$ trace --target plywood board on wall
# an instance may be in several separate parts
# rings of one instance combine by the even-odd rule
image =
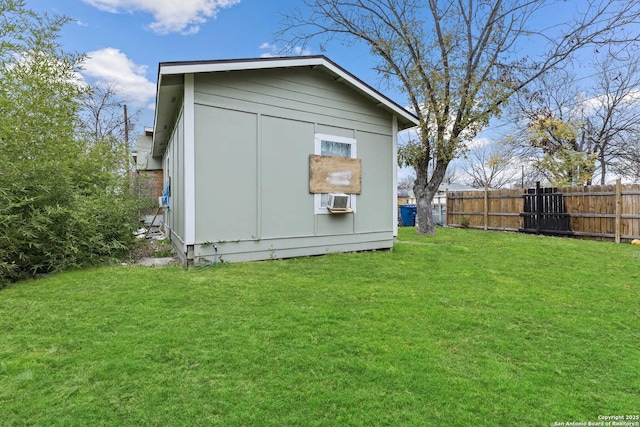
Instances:
[[[361,194],[362,170],[361,163],[361,159],[315,155],[309,155],[310,193],[334,193]]]

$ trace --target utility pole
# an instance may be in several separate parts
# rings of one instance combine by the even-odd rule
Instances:
[[[129,135],[129,122],[127,110],[127,105],[125,104],[123,105],[124,117],[125,148],[126,156],[125,162],[126,168],[126,180],[128,187],[130,183],[131,168],[130,164],[131,160],[130,158]]]
[[[127,152],[129,148],[129,123],[127,109],[127,105],[125,104],[123,105],[124,115],[124,124],[125,140],[127,148]]]

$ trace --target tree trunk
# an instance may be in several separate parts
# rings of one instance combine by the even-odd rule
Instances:
[[[430,179],[427,179],[428,169],[423,163],[416,170],[417,179],[413,189],[416,197],[417,207],[417,213],[416,217],[417,227],[417,233],[431,235],[435,234],[435,223],[433,219],[432,204],[434,198],[445,175],[446,171],[447,165],[442,162],[438,162]]]

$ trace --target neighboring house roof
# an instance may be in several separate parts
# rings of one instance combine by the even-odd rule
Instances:
[[[338,82],[345,84],[397,117],[399,131],[419,125],[418,118],[413,114],[336,64],[324,56],[310,56],[263,58],[228,60],[195,61],[177,62],[163,62],[159,64],[157,86],[155,116],[153,134],[153,156],[161,156],[171,135],[172,122],[175,118],[175,100],[179,98],[184,84],[183,76],[187,74],[282,68],[303,67],[318,68],[330,75]]]
[[[482,189],[475,188],[467,185],[454,183],[441,183],[438,190],[439,192],[454,191],[472,191],[476,190],[478,191]]]
[[[397,196],[400,198],[407,198],[412,197],[407,189],[399,189],[397,192]]]

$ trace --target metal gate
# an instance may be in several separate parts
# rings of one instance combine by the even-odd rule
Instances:
[[[567,213],[563,194],[557,192],[557,188],[541,188],[538,182],[536,188],[528,190],[524,197],[524,227],[521,231],[529,233],[557,235],[570,235],[570,215]]]

